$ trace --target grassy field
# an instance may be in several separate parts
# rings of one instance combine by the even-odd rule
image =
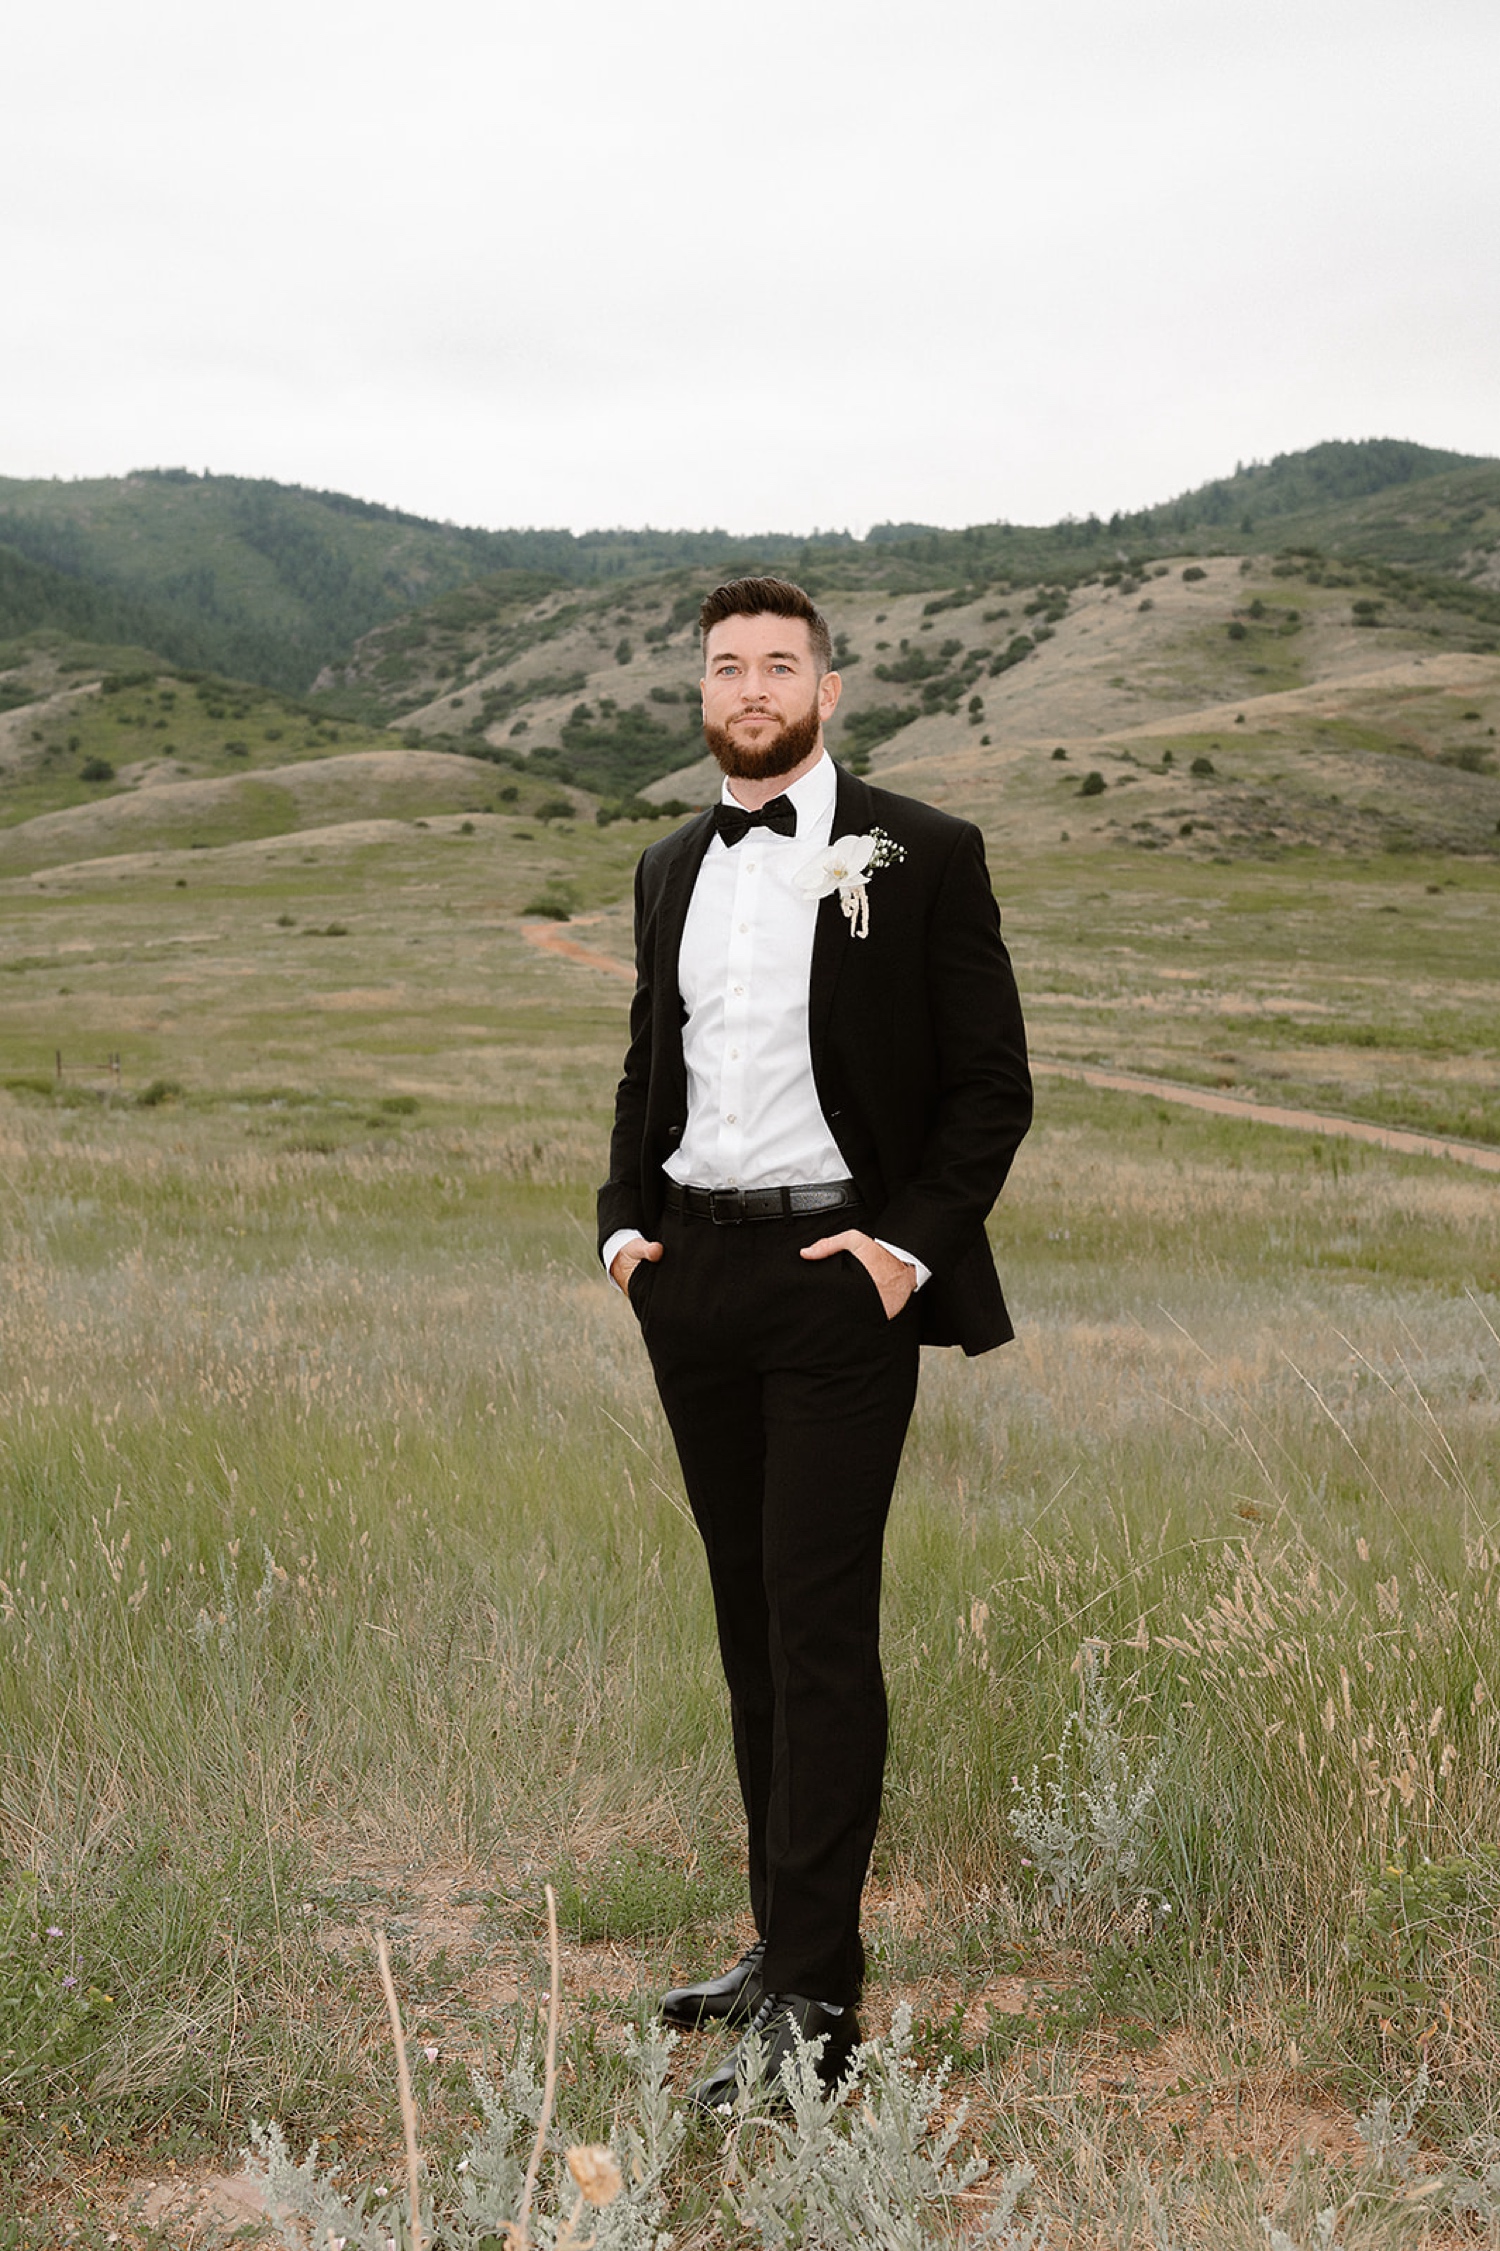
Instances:
[[[187,851],[161,848],[0,882],[0,1232],[7,1284],[0,1306],[0,2091],[6,2145],[0,2243],[205,2240],[127,2221],[132,2198],[233,2161],[258,2117],[389,2185],[400,2135],[368,1932],[392,1932],[428,2146],[451,2166],[474,2116],[469,2074],[532,2046],[543,1971],[541,1885],[559,1888],[565,1933],[564,2116],[601,2138],[629,2092],[624,2040],[663,1985],[744,1942],[735,1806],[701,1559],[630,1318],[594,1264],[591,1213],[629,989],[623,977],[539,951],[523,928],[539,899],[590,916],[583,942],[621,959],[630,867],[644,832],[459,810]],[[1333,2209],[1341,2244],[1455,2242],[1495,2232],[1498,2041],[1500,1202],[1484,1177],[1052,1082],[994,1228],[1021,1340],[977,1364],[932,1354],[892,1527],[885,1624],[896,1733],[869,1909],[872,2026],[909,2003],[920,2057],[951,2056],[982,2148],[1035,2170],[1023,2209],[1056,2243],[1263,2244],[1263,2215],[1301,2244]],[[1060,848],[996,867],[1039,1049],[1497,1138],[1493,862],[1167,863],[1101,844],[1085,871]],[[762,2240],[725,2220],[722,2137],[694,2126],[671,2171],[679,2244]]]

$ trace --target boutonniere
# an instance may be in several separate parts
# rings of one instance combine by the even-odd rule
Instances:
[[[875,872],[905,860],[907,850],[878,827],[861,836],[849,835],[836,840],[802,865],[793,879],[804,895],[818,900],[837,890],[842,911],[850,926],[850,936],[867,937],[869,928],[868,880]]]

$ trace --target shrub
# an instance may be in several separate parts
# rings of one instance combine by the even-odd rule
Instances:
[[[388,1115],[410,1116],[415,1114],[420,1106],[417,1097],[407,1094],[382,1097],[378,1107]]]
[[[633,653],[632,646],[628,638],[622,637],[615,646],[614,657],[617,664],[622,665],[628,665],[632,660]]]
[[[1069,755],[1065,747],[1057,746],[1053,751],[1051,755],[1053,761],[1065,761]]]
[[[892,706],[867,710],[849,715],[841,724],[841,743],[851,755],[867,755],[878,744],[889,739],[921,715],[917,706]]]
[[[93,756],[86,760],[80,770],[81,779],[90,783],[104,783],[115,779],[115,769],[109,761],[100,756]]]
[[[535,809],[533,817],[545,824],[555,820],[573,819],[575,810],[571,800],[556,796],[542,801]]]
[[[1107,786],[1105,778],[1099,770],[1090,770],[1080,783],[1078,794],[1083,797],[1090,797],[1104,792]]]
[[[181,1097],[184,1091],[182,1085],[174,1079],[157,1077],[137,1093],[135,1100],[137,1107],[157,1107]]]
[[[1190,583],[1205,580],[1207,576],[1206,570],[1198,565],[1190,565],[1183,569],[1181,576],[1184,581]]]
[[[1005,651],[993,658],[988,668],[990,676],[994,677],[1022,661],[1033,652],[1036,644],[1031,637],[1023,634],[1013,637]]]
[[[1194,776],[1203,777],[1212,777],[1215,773],[1215,769],[1211,760],[1205,755],[1200,755],[1192,759],[1190,771]]]
[[[475,825],[472,819],[465,818],[461,823],[459,831],[460,835],[473,835],[475,831]]]
[[[1500,1903],[1500,1850],[1482,1843],[1471,1854],[1430,1860],[1396,1858],[1366,1869],[1357,1905],[1346,1926],[1345,1947],[1348,1982],[1363,2013],[1388,2034],[1393,2026],[1414,2033],[1443,2010],[1445,1998],[1459,1987],[1461,1969],[1483,1981],[1493,1981],[1496,1969],[1496,1916]]]
[[[623,800],[603,800],[596,810],[596,825],[604,827],[621,820],[636,821],[661,818],[663,809],[650,801],[639,797],[630,797]]]
[[[518,800],[519,792],[517,785],[509,784],[502,787],[498,792],[498,801],[502,803],[513,804]]]
[[[1236,641],[1244,641],[1248,635],[1248,628],[1242,621],[1235,619],[1230,621],[1227,627],[1227,634],[1230,639]]]

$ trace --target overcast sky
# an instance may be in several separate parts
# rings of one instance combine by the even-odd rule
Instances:
[[[783,0],[724,9],[664,0],[266,0],[21,0],[7,20],[0,172],[0,475],[79,477],[175,463],[326,486],[468,524],[863,530],[877,520],[1035,522],[1156,502],[1246,460],[1330,438],[1387,435],[1500,454],[1500,4],[1489,0]]]

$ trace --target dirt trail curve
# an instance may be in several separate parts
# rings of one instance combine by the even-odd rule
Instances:
[[[1099,1088],[1141,1095],[1214,1114],[1280,1128],[1356,1140],[1403,1154],[1449,1159],[1500,1175],[1500,1150],[1322,1113],[1262,1104],[1197,1087],[1085,1065],[1060,1062],[1032,1054],[1032,1069],[1037,1075],[1071,1078]],[[523,924],[523,937],[539,949],[586,966],[601,969],[634,982],[633,965],[579,943],[554,922]]]

